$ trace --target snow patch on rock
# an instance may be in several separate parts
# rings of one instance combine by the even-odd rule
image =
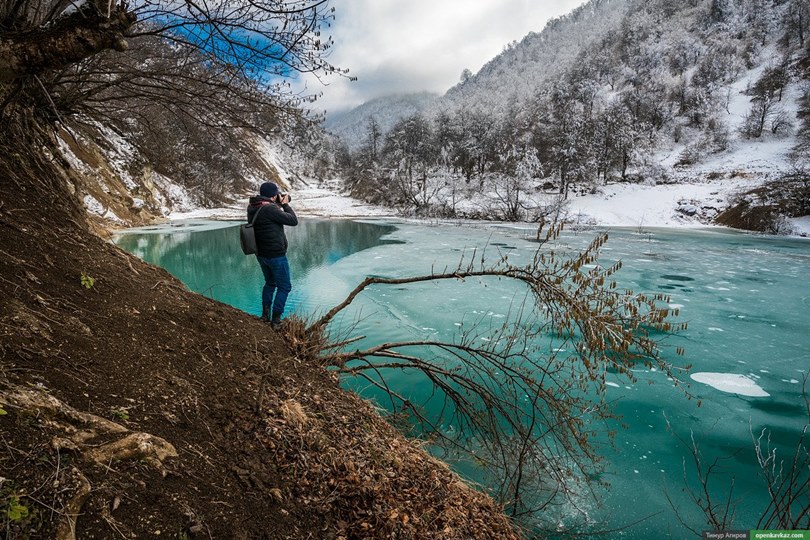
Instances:
[[[107,208],[99,201],[88,193],[83,199],[84,205],[88,212],[95,215],[120,225],[126,225],[126,222],[119,217],[111,210]]]

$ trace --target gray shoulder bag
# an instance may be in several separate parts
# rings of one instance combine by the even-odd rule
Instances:
[[[245,255],[255,254],[257,250],[256,240],[253,225],[257,217],[265,205],[261,205],[249,223],[240,226],[240,242],[242,250]]]

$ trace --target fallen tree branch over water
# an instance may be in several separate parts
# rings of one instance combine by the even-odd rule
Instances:
[[[603,423],[615,418],[610,403],[605,398],[605,376],[610,371],[635,382],[633,371],[639,364],[659,370],[677,386],[682,385],[678,375],[689,366],[676,366],[662,356],[658,343],[664,336],[687,328],[671,321],[678,311],[669,308],[668,296],[640,294],[620,289],[613,275],[623,266],[619,260],[607,267],[598,265],[600,249],[608,239],[608,234],[598,234],[588,247],[574,256],[561,255],[547,245],[559,239],[561,225],[546,231],[529,265],[513,265],[503,253],[491,264],[484,250],[451,269],[416,277],[366,277],[342,302],[307,327],[308,343],[321,343],[321,361],[344,376],[359,377],[384,393],[393,413],[405,413],[418,435],[445,449],[445,458],[472,460],[493,476],[496,496],[514,517],[547,515],[555,520],[544,525],[556,529],[561,512],[552,506],[580,507],[583,491],[587,492],[600,470],[599,442],[612,437],[613,429]],[[347,346],[357,340],[342,330],[340,340],[329,340],[328,325],[371,285],[402,285],[447,280],[489,282],[507,279],[526,285],[524,302],[514,306],[502,325],[494,327],[483,319],[463,328],[452,341],[422,340],[386,342],[363,349],[351,350]],[[426,403],[414,403],[410,391],[392,385],[393,371],[418,372],[432,388]]]

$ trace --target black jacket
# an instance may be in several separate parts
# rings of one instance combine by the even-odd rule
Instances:
[[[269,198],[255,196],[250,198],[247,214],[248,223],[252,220],[259,208],[263,208],[254,223],[254,228],[257,246],[257,256],[271,258],[286,255],[288,244],[283,225],[294,226],[298,225],[298,219],[292,208],[287,204],[280,206]]]

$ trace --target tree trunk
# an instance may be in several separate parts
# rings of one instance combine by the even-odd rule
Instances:
[[[759,138],[762,134],[767,116],[769,107],[764,97],[760,104],[760,108],[758,122],[754,133],[755,138]]]
[[[14,34],[6,33],[0,40],[0,83],[9,82],[27,75],[35,75],[45,71],[61,69],[107,49],[122,51],[127,49],[127,44],[123,36],[136,20],[134,14],[119,8],[109,18],[80,11],[61,19],[53,26]]]
[[[564,200],[567,200],[568,196],[568,179],[567,166],[564,165],[560,167],[560,185],[559,192],[563,197]]]
[[[629,156],[627,152],[623,150],[622,157],[622,162],[621,177],[624,182],[626,179],[626,174],[629,164]]]

